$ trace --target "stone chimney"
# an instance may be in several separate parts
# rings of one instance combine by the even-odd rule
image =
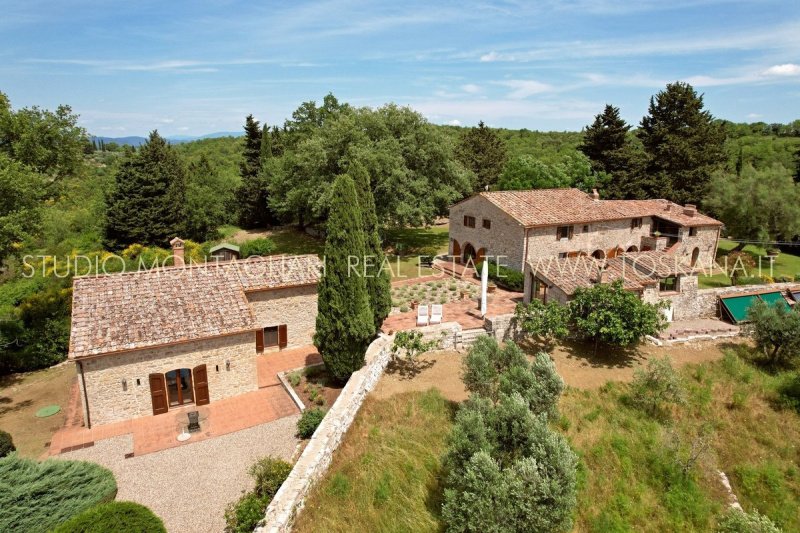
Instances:
[[[174,266],[185,266],[184,253],[184,241],[177,237],[174,237],[170,242],[172,249],[173,260]]]
[[[594,201],[599,201],[600,199],[600,195],[597,189],[593,189],[592,192],[591,196]]]
[[[603,284],[608,283],[608,273],[605,264],[599,264],[598,269],[597,284]]]
[[[686,204],[683,211],[685,215],[692,217],[697,213],[697,210],[696,205],[692,204]]]

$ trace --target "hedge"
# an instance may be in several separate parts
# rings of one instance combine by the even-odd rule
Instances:
[[[318,408],[313,408],[304,410],[297,424],[297,432],[299,437],[305,439],[310,438],[321,422],[325,415],[325,411]]]
[[[16,453],[0,460],[0,531],[48,531],[97,504],[113,500],[117,491],[117,484],[111,471],[97,464],[81,461],[70,461],[50,459],[42,462],[21,458]]]
[[[524,277],[523,273],[512,269],[505,266],[499,265],[495,262],[489,260],[488,278],[497,285],[507,290],[518,292],[524,291]],[[476,272],[479,277],[483,267],[483,261],[476,265]]]
[[[113,501],[95,506],[75,516],[54,529],[52,533],[104,533],[112,531],[118,533],[166,533],[166,529],[161,519],[146,507],[134,502]]]

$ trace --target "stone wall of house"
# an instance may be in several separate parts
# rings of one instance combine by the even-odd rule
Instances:
[[[351,375],[347,383],[308,443],[285,482],[281,486],[267,508],[264,519],[254,532],[265,533],[290,532],[296,515],[302,508],[309,491],[327,471],[334,453],[357,414],[365,398],[378,382],[390,359],[393,337],[381,336],[370,345],[365,355],[366,363],[364,367]]]
[[[170,345],[105,355],[80,361],[83,367],[90,420],[93,426],[144,416],[152,416],[152,405],[149,378],[150,373],[162,373],[181,368],[192,368],[205,363],[207,370],[210,402],[256,390],[258,386],[255,356],[255,336],[253,331],[239,334]],[[82,402],[84,400],[83,383],[79,376]],[[86,407],[84,403],[84,420],[86,420]],[[125,379],[127,391],[122,386]],[[230,361],[229,370],[226,364]]]
[[[696,236],[690,236],[690,228],[681,228],[680,240],[672,253],[681,260],[684,264],[691,265],[692,256],[695,249],[698,249],[698,257],[694,267],[702,269],[707,273],[711,275],[717,250],[719,234],[719,228],[715,226],[710,226],[706,227],[696,227]]]
[[[607,255],[616,248],[621,248],[624,252],[635,246],[636,251],[640,250],[642,237],[649,235],[652,222],[649,217],[644,217],[641,228],[632,229],[630,219],[573,225],[573,238],[557,240],[557,226],[553,226],[530,229],[528,233],[528,248],[527,254],[528,260],[535,263],[537,259],[557,257],[561,253],[569,253],[582,252],[591,256],[595,251],[601,250]]]
[[[449,233],[450,238],[449,255],[455,255],[456,241],[462,255],[467,244],[471,244],[476,251],[485,249],[484,255],[499,257],[502,264],[521,271],[523,266],[524,228],[514,219],[491,202],[483,197],[478,195],[451,207]],[[475,220],[475,228],[464,227],[464,216],[473,216]],[[491,229],[485,229],[482,224],[484,219],[491,220]]]
[[[246,293],[247,297],[254,310],[257,322],[261,327],[276,326],[282,324],[287,324],[287,346],[291,348],[312,344],[317,313],[317,285],[311,285]]]

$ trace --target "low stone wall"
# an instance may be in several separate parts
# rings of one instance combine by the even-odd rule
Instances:
[[[502,342],[519,340],[519,331],[514,320],[515,315],[511,313],[509,314],[499,315],[485,318],[485,327],[489,335],[493,335],[497,340]]]
[[[450,349],[455,347],[456,339],[457,334],[463,329],[458,322],[446,322],[439,324],[426,326],[418,328],[415,330],[423,334],[423,340],[428,341],[435,340],[439,342],[438,349]]]
[[[279,533],[290,532],[296,514],[302,509],[306,497],[313,486],[325,473],[330,464],[332,456],[354,419],[365,397],[374,387],[383,373],[391,357],[392,336],[382,335],[368,347],[365,358],[366,362],[364,367],[352,375],[337,399],[317,429],[286,480],[278,491],[268,507],[261,525],[254,530],[258,533]]]
[[[731,296],[748,293],[770,291],[779,291],[783,293],[790,287],[798,286],[798,282],[789,282],[787,283],[777,283],[766,285],[752,285],[703,289],[697,290],[694,298],[673,299],[675,310],[675,319],[683,319],[719,317],[718,300],[720,296]]]

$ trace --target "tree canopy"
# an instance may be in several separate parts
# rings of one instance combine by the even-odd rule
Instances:
[[[587,157],[579,153],[565,156],[561,162],[548,164],[532,156],[524,155],[510,160],[503,171],[497,184],[499,190],[514,190],[577,187],[588,192],[598,184],[598,176],[592,171],[591,163]]]
[[[475,177],[474,190],[481,191],[492,187],[497,181],[504,168],[508,158],[505,142],[500,138],[494,130],[486,126],[481,120],[477,127],[468,129],[462,135],[456,151],[456,155],[463,165],[474,173]]]

